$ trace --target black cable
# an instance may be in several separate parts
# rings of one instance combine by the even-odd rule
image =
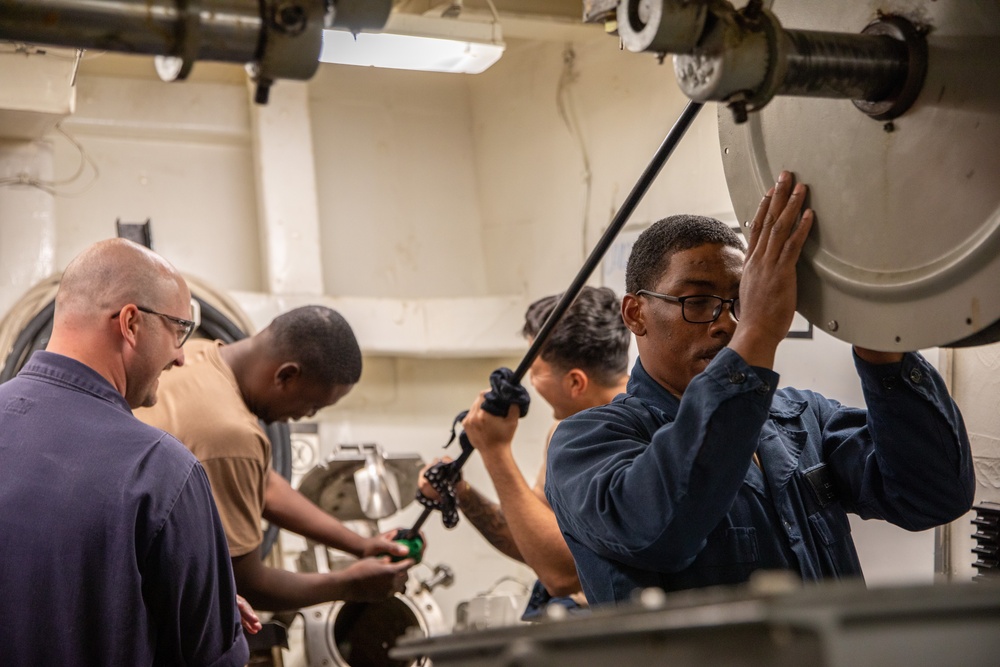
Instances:
[[[0,383],[6,382],[14,377],[35,350],[44,348],[51,333],[52,322],[54,311],[54,300],[51,301],[36,314],[22,330],[17,337],[0,373]]]

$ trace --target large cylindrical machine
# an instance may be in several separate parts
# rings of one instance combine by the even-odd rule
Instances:
[[[1000,191],[997,187],[1000,169],[1000,77],[994,65],[1000,60],[1000,4],[963,0],[894,3],[890,11],[926,31],[926,78],[911,107],[895,120],[875,120],[850,102],[780,96],[741,124],[729,113],[720,113],[720,147],[732,199],[741,222],[751,219],[760,196],[771,184],[773,170],[790,167],[810,188],[810,205],[817,211],[817,226],[806,246],[799,272],[799,309],[815,326],[843,340],[880,350],[911,350],[940,345],[982,344],[1000,338]],[[805,29],[862,30],[878,16],[879,3],[817,3],[776,0],[771,7],[784,23]]]
[[[418,660],[390,657],[390,652],[403,637],[428,637],[444,635],[447,631],[441,611],[431,593],[420,583],[414,583],[405,593],[381,602],[338,602],[320,605],[301,610],[304,621],[306,650],[310,667],[406,667],[417,664]]]
[[[702,0],[595,0],[586,3],[591,20],[606,20],[629,50],[675,55],[673,69],[682,90],[695,101],[719,101],[720,148],[732,202],[740,221],[746,225],[779,171],[787,168],[810,187],[810,201],[818,216],[798,267],[799,310],[813,325],[838,338],[873,349],[896,351],[981,344],[1000,340],[1000,188],[1000,78],[995,65],[1000,59],[1000,4],[984,0],[923,0],[828,2],[805,0],[752,0],[737,10],[730,2]]]

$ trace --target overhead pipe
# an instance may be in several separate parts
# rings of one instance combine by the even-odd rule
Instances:
[[[255,101],[266,104],[270,87],[278,79],[308,80],[318,68],[323,28],[340,27],[354,32],[382,30],[391,9],[391,0],[87,0],[0,0],[0,40],[157,56],[157,72],[166,81],[185,79],[198,59],[245,64],[257,86]]]
[[[926,28],[898,15],[881,15],[857,34],[783,29],[776,16],[763,6],[762,0],[752,0],[738,10],[725,0],[620,0],[616,10],[616,26],[624,49],[657,53],[661,59],[668,53],[674,54],[674,69],[680,87],[689,98],[700,102],[715,101],[727,103],[737,123],[746,121],[748,111],[759,110],[777,95],[851,99],[860,110],[880,121],[901,116],[919,96],[927,70]]]

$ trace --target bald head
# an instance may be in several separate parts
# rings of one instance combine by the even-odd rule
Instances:
[[[133,303],[159,310],[176,299],[178,290],[187,290],[184,280],[172,265],[149,249],[128,240],[115,238],[97,242],[86,249],[69,264],[63,274],[55,301],[55,321],[57,326],[62,321],[101,318],[118,310],[126,304]]]
[[[108,380],[122,395],[131,407],[154,405],[158,377],[162,370],[183,363],[183,352],[178,343],[182,334],[176,319],[189,319],[191,314],[190,292],[183,278],[172,265],[145,247],[123,239],[110,239],[93,244],[76,257],[64,271],[56,297],[52,333],[46,349],[74,359],[92,368]]]

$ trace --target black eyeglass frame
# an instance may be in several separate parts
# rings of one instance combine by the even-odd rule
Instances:
[[[704,294],[691,295],[680,297],[659,293],[653,292],[649,290],[642,289],[635,292],[637,296],[645,295],[666,301],[680,304],[682,308],[682,316],[688,323],[701,324],[715,322],[721,316],[723,308],[726,304],[730,304],[730,311],[735,321],[739,322],[739,317],[737,313],[739,298],[738,296],[731,299],[726,299],[716,295]],[[713,317],[708,320],[695,320],[689,319],[684,306],[686,301],[699,298],[703,299],[709,298],[718,300],[719,303],[713,311]]]
[[[183,334],[179,339],[176,346],[179,348],[183,346],[197,327],[197,322],[193,320],[189,320],[156,311],[147,307],[135,304],[137,310],[164,318],[173,323],[183,327]],[[117,318],[121,312],[112,315],[112,319]]]

